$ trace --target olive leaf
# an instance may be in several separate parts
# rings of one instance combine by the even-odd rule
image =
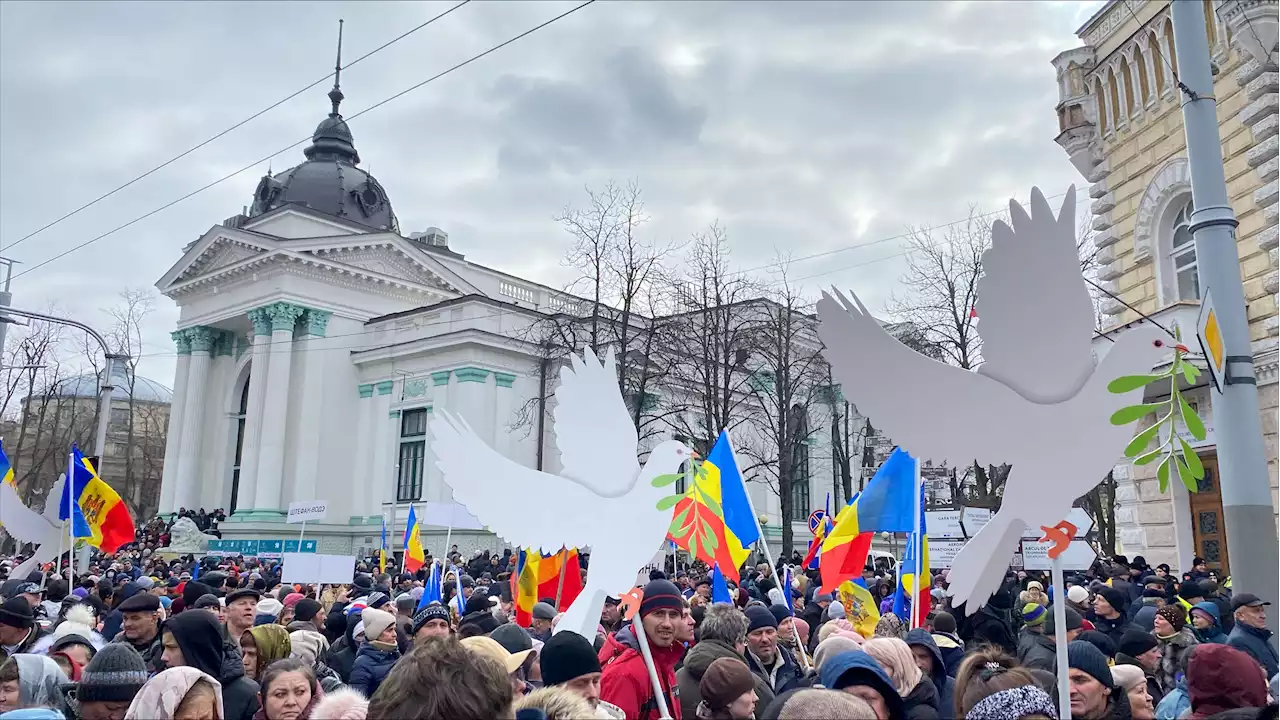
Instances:
[[[1111,424],[1119,426],[1129,424],[1146,416],[1164,407],[1165,403],[1150,403],[1129,406],[1119,409],[1111,416],[1110,420]]]
[[[1161,423],[1156,423],[1151,426],[1134,437],[1126,447],[1124,453],[1125,457],[1133,457],[1142,453],[1159,431]]]
[[[1195,439],[1202,442],[1206,436],[1206,430],[1201,420],[1191,406],[1180,393],[1178,397],[1180,413],[1184,424]]]
[[[1165,455],[1157,470],[1157,477],[1159,484],[1159,488],[1161,493],[1167,492],[1169,480],[1169,464],[1172,456]]]
[[[1137,389],[1164,378],[1164,375],[1133,375],[1129,376],[1122,376],[1110,382],[1106,388],[1111,392],[1117,394],[1122,394]]]
[[[656,476],[651,482],[653,487],[665,487],[676,483],[681,479],[682,475],[678,474],[668,474]]]
[[[657,503],[656,508],[660,511],[664,511],[669,510],[675,506],[685,495],[671,495],[663,498]]]
[[[1205,470],[1202,462],[1191,446],[1183,438],[1179,437],[1178,440],[1181,446],[1183,457],[1186,462],[1192,477],[1200,481],[1204,476]]]

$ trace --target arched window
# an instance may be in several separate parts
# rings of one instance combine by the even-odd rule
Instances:
[[[1152,54],[1152,64],[1155,96],[1158,98],[1163,94],[1165,87],[1165,76],[1166,70],[1163,65],[1164,62],[1160,47],[1160,38],[1153,33],[1150,37],[1150,50]]]
[[[1200,300],[1200,293],[1195,246],[1190,226],[1191,203],[1188,199],[1173,217],[1168,256],[1169,260],[1168,264],[1172,277],[1170,287],[1174,291],[1172,299],[1188,301]]]
[[[1141,102],[1135,103],[1135,91],[1134,82],[1129,63],[1123,58],[1120,65],[1124,88],[1125,108],[1125,112],[1130,115],[1134,114],[1140,106]]]
[[[228,514],[234,514],[237,508],[238,494],[248,403],[250,381],[246,374],[236,413],[233,417],[236,427],[236,441],[232,477],[232,486]]]
[[[1164,24],[1164,33],[1166,42],[1165,46],[1167,49],[1165,58],[1170,62],[1172,77],[1177,77],[1177,62],[1171,21]]]
[[[1095,79],[1095,88],[1094,92],[1097,103],[1097,112],[1100,134],[1105,135],[1112,126],[1109,117],[1107,99],[1100,79]]]
[[[1108,85],[1112,111],[1112,123],[1113,127],[1117,127],[1123,120],[1125,116],[1125,110],[1120,105],[1120,97],[1117,88],[1117,81],[1113,72],[1108,71]]]
[[[1134,54],[1134,63],[1137,69],[1138,81],[1138,99],[1139,105],[1145,104],[1151,97],[1150,92],[1150,88],[1147,75],[1145,59],[1140,45],[1135,47]]]

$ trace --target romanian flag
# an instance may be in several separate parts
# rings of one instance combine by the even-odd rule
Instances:
[[[513,595],[516,624],[523,628],[529,628],[533,622],[531,614],[533,606],[538,601],[538,566],[542,558],[540,553],[520,549],[516,569],[512,576],[515,584]]]
[[[920,576],[923,580],[921,585],[919,607],[914,608],[912,622],[908,623],[912,628],[925,626],[928,613],[931,603],[928,593],[931,583],[931,573],[928,555],[927,529],[925,524],[923,486],[920,487],[920,533],[910,532],[908,536],[904,557],[899,566],[899,580],[894,600],[893,611],[900,619],[907,620],[916,597],[916,566],[918,558],[921,566]]]
[[[668,536],[673,542],[710,566],[718,565],[728,578],[739,581],[739,569],[750,554],[750,549],[760,538],[760,532],[747,497],[744,479],[737,464],[727,432],[722,431],[715,444],[702,464],[694,483],[697,487],[690,487],[686,495],[674,508],[676,518],[691,516],[696,504],[699,521],[705,521],[711,527],[717,542],[713,553],[704,543],[698,543],[695,553],[690,547],[691,532],[680,537]],[[721,518],[703,500],[697,499],[696,490],[720,505]]]
[[[403,542],[404,556],[403,564],[405,572],[414,573],[425,564],[425,553],[419,536],[419,525],[414,508],[411,503]]]
[[[3,449],[2,441],[0,441],[0,483],[8,484],[12,486],[16,489],[16,484],[15,473],[9,460]]]
[[[513,597],[515,601],[516,623],[522,627],[528,627],[532,621],[531,612],[534,604],[543,599],[548,599],[554,604],[559,595],[558,611],[564,611],[578,596],[582,590],[580,565],[577,549],[571,549],[545,556],[534,550],[521,550],[517,563],[517,572],[512,574],[515,581],[513,588]]]
[[[380,545],[379,552],[379,574],[385,573],[388,550],[388,544],[386,522],[385,514],[382,517]]]
[[[916,509],[915,490],[916,460],[899,447],[879,469],[863,491],[837,515],[833,528],[825,537],[821,546],[822,558],[821,564],[822,586],[837,587],[843,582],[860,575],[866,563],[874,532],[915,532],[913,516]]]
[[[74,445],[69,460],[71,477],[65,485],[59,504],[59,520],[71,519],[74,536],[88,538],[89,544],[107,553],[114,553],[121,545],[135,541],[135,528],[133,520],[126,505],[117,492],[98,476],[92,465]]]

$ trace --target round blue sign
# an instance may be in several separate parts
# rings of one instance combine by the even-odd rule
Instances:
[[[809,515],[808,520],[810,531],[815,534],[825,518],[826,514],[824,510],[820,509],[814,511]]]

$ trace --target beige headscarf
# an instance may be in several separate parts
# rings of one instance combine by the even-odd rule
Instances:
[[[189,691],[199,682],[204,681],[213,686],[218,718],[224,718],[225,714],[220,683],[212,677],[201,671],[191,667],[182,666],[168,669],[154,676],[145,683],[130,705],[125,715],[125,720],[172,720],[177,709]]]
[[[874,658],[888,674],[899,694],[904,697],[915,688],[922,678],[922,672],[916,664],[911,649],[903,640],[896,638],[874,638],[862,644],[862,649]]]

